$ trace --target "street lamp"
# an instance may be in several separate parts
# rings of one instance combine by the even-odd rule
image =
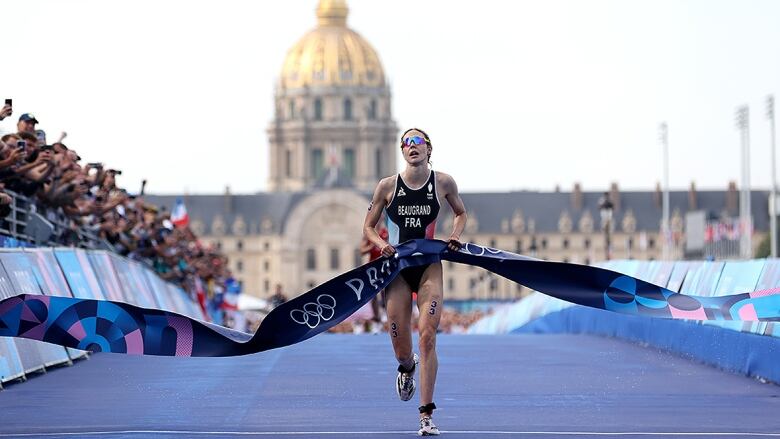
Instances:
[[[663,187],[662,210],[662,237],[663,235],[662,259],[666,260],[670,258],[670,249],[669,228],[670,224],[669,203],[669,171],[668,148],[668,126],[666,122],[659,124],[659,140],[663,147]]]
[[[606,260],[610,260],[611,249],[610,232],[614,205],[611,201],[608,192],[605,192],[599,202],[599,208],[602,224],[605,234],[605,254]]]
[[[740,194],[740,221],[741,227],[740,244],[741,256],[745,259],[751,258],[752,254],[752,228],[750,186],[750,158],[749,119],[749,109],[746,104],[737,108],[736,115],[736,125],[740,132],[741,144],[742,188]]]
[[[766,97],[766,115],[770,125],[771,166],[771,177],[772,183],[770,201],[770,254],[772,258],[777,258],[777,194],[776,171],[775,136],[774,111],[774,98],[772,94]]]

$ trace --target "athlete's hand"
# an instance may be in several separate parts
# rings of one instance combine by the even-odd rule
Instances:
[[[459,240],[454,238],[450,238],[448,241],[447,245],[447,249],[451,251],[455,252],[459,251],[462,247],[463,245]]]
[[[383,245],[381,252],[383,256],[389,257],[393,256],[396,252],[395,248],[392,245],[388,244],[384,246]]]

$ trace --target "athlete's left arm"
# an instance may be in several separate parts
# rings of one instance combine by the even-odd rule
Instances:
[[[458,245],[450,245],[452,251],[457,251],[460,243],[460,237],[465,227],[467,220],[467,213],[463,202],[458,192],[458,188],[456,182],[450,175],[442,173],[436,173],[441,177],[439,188],[452,209],[454,214],[453,229],[449,239],[457,241]]]

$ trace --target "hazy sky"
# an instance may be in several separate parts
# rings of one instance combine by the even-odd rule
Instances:
[[[737,105],[750,104],[752,181],[755,187],[770,186],[769,124],[765,115],[765,95],[780,93],[780,1],[481,0],[477,1],[350,0],[349,25],[376,47],[394,94],[394,116],[400,127],[420,126],[432,135],[435,167],[453,174],[463,191],[571,188],[578,181],[587,190],[602,190],[614,180],[624,189],[650,189],[662,176],[661,149],[656,138],[659,121],[669,123],[671,187],[684,189],[693,179],[699,188],[724,189],[730,179],[739,181],[739,138],[733,117]],[[0,0],[2,20],[0,98],[13,97],[15,117],[0,124],[8,132],[21,112],[33,111],[51,138],[62,130],[68,131],[68,143],[87,161],[101,161],[124,170],[120,183],[135,192],[145,177],[153,193],[219,193],[229,184],[235,193],[266,190],[268,173],[266,128],[272,119],[274,86],[287,50],[315,24],[316,0],[124,1]]]

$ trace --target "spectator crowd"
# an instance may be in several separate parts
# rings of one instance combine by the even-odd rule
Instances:
[[[17,118],[15,132],[5,133],[0,137],[0,219],[5,219],[11,213],[14,200],[9,191],[32,200],[37,212],[50,221],[66,225],[52,240],[59,245],[80,246],[85,232],[115,252],[141,262],[153,268],[162,278],[179,284],[205,307],[205,299],[221,294],[232,281],[226,257],[214,249],[202,245],[187,224],[174,225],[167,210],[144,202],[144,186],[136,196],[117,185],[117,178],[122,172],[98,162],[84,163],[76,151],[64,143],[67,134],[63,133],[54,141],[50,143],[45,132],[37,127],[39,122],[32,113],[24,113]],[[12,101],[7,98],[0,114],[0,122],[13,116]]]

